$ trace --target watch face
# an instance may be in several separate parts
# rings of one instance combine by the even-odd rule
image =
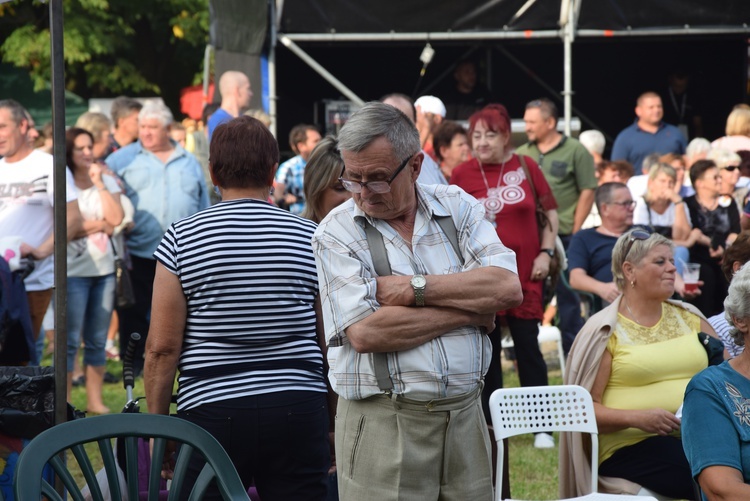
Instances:
[[[426,283],[426,280],[424,276],[414,276],[411,281],[412,286],[415,287],[420,288],[425,287]]]

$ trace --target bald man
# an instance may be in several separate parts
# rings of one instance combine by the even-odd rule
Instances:
[[[249,106],[253,94],[251,90],[251,85],[249,79],[244,73],[237,71],[228,71],[223,73],[219,81],[219,89],[222,99],[220,108],[216,112],[212,114],[208,121],[208,130],[209,144],[215,128],[222,123],[226,122],[240,115],[241,111]]]
[[[424,156],[421,169],[417,181],[421,184],[440,184],[447,185],[448,183],[439,166],[432,158],[422,150]],[[414,103],[409,96],[399,93],[393,93],[382,97],[380,101],[385,104],[392,106],[404,113],[412,122],[416,124],[417,112]]]

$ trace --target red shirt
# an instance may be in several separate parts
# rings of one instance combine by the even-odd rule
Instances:
[[[514,154],[505,164],[483,164],[485,181],[477,159],[472,159],[456,167],[452,172],[450,183],[459,186],[484,204],[487,219],[495,222],[497,233],[503,243],[516,253],[518,271],[524,297],[522,304],[516,308],[508,310],[502,313],[519,318],[541,320],[543,315],[542,294],[543,281],[531,281],[533,261],[539,255],[541,248],[538,229],[535,215],[536,211],[535,201],[518,156]],[[557,204],[549,186],[538,164],[528,157],[524,157],[542,207],[546,210],[557,209]],[[501,171],[503,179],[500,183]]]

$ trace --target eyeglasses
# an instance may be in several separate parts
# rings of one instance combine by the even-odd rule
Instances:
[[[391,184],[398,175],[405,167],[413,155],[411,155],[403,160],[400,165],[387,181],[372,181],[364,182],[345,179],[343,176],[346,167],[343,168],[339,180],[345,189],[350,192],[360,194],[366,186],[371,192],[380,194],[390,192],[391,188]]]
[[[629,201],[615,202],[610,202],[611,205],[618,205],[624,208],[629,209],[634,209],[636,205],[636,201],[632,200],[627,200]]]
[[[625,261],[633,245],[634,241],[639,240],[646,240],[650,237],[650,233],[646,231],[640,230],[634,230],[631,234],[622,260]]]

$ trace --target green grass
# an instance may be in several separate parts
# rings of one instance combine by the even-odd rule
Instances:
[[[558,492],[558,448],[542,450],[533,447],[533,434],[511,438],[509,447],[511,492],[515,499],[533,499],[537,500],[556,499]],[[104,404],[114,412],[120,412],[127,400],[125,391],[121,382],[114,384],[105,384],[103,392]],[[550,384],[561,384],[562,380],[556,357],[549,353],[547,360],[549,367]],[[520,387],[517,375],[510,363],[504,361],[504,387]],[[72,390],[72,403],[77,409],[86,409],[85,388],[79,387]],[[96,471],[101,467],[101,462],[96,444],[91,444],[87,449]],[[122,366],[120,362],[107,361],[107,370],[121,379]],[[135,383],[134,397],[144,396],[143,381],[140,377]],[[146,404],[144,399],[141,403],[141,411],[146,413]],[[72,468],[77,479],[83,484],[81,475]],[[76,462],[70,455],[68,461]],[[556,444],[559,438],[555,436]]]

